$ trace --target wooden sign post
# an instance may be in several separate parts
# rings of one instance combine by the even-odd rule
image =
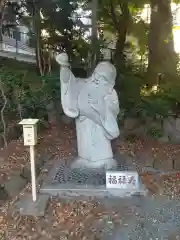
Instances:
[[[18,124],[23,125],[23,129],[24,145],[30,147],[30,153],[31,171],[32,191],[32,198],[33,202],[36,202],[37,198],[36,187],[36,179],[35,162],[35,151],[34,147],[37,143],[37,124],[39,120],[37,119],[32,119],[28,118],[30,119],[24,119]]]

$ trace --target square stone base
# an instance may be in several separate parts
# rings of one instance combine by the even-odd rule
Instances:
[[[57,161],[45,180],[40,190],[41,193],[45,194],[49,194],[50,196],[69,197],[85,196],[94,197],[124,197],[134,195],[146,195],[146,190],[139,180],[139,187],[131,189],[112,189],[106,188],[106,174],[105,170],[100,171],[98,168],[95,172],[95,169],[91,170],[89,169],[85,170],[77,169],[71,169],[71,159],[62,160],[61,159]],[[132,173],[132,168],[128,169],[128,166],[122,165],[118,165],[116,171],[131,171]],[[136,170],[133,171],[137,172]]]
[[[32,201],[32,196],[30,195],[25,195],[27,196],[22,196],[19,201],[15,204],[15,211],[17,211],[21,214],[19,215],[26,216],[43,217],[45,215],[45,211],[48,203],[49,197],[49,195],[38,195],[37,197],[37,201],[35,202]]]

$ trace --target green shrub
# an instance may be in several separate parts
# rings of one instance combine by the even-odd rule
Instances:
[[[152,138],[157,139],[161,138],[163,136],[163,132],[162,128],[153,127],[149,129],[147,133],[152,137]]]
[[[6,110],[5,108],[4,114],[10,116],[20,116],[24,118],[29,117],[35,118],[44,119],[45,114],[47,105],[50,99],[55,99],[60,97],[59,84],[59,77],[56,76],[46,77],[43,78],[37,75],[36,72],[20,69],[15,69],[8,67],[4,66],[0,68],[0,75],[2,84],[7,100]],[[3,106],[3,99],[0,105]]]
[[[126,73],[128,74],[121,75],[117,81],[116,88],[119,96],[120,108],[123,109],[124,109],[124,116],[131,115],[136,115],[136,110],[141,103],[141,101],[140,92],[143,81],[143,78],[140,77],[132,74],[133,73]]]
[[[180,85],[179,81],[175,81],[167,82],[162,84],[158,87],[157,91],[148,91],[144,86],[144,81],[145,83],[144,77],[140,75],[131,73],[121,74],[117,82],[116,87],[119,97],[120,104],[120,108],[122,108],[124,112],[124,116],[138,116],[144,119],[145,118],[150,117],[154,118],[159,117],[166,117],[170,114],[176,115],[180,114]]]

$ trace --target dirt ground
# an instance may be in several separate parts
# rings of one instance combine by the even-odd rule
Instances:
[[[13,240],[34,239],[43,240],[50,239],[87,239],[91,240],[100,239],[101,232],[89,227],[96,222],[108,217],[110,224],[112,221],[115,225],[117,221],[121,221],[122,210],[111,209],[108,211],[100,201],[88,200],[79,200],[68,203],[61,202],[57,199],[52,199],[49,204],[45,217],[39,219],[16,216],[12,216],[11,208],[16,199],[13,199],[5,203],[0,207],[0,240],[7,239]],[[115,144],[116,151],[127,154],[137,160],[137,167],[141,166],[148,165],[148,161],[157,160],[158,158],[163,159],[165,165],[174,158],[180,158],[180,145],[174,145],[160,144],[152,140],[145,141],[145,140],[136,139],[133,142],[117,140]],[[55,126],[45,132],[39,136],[39,143],[36,149],[38,154],[45,151],[51,152],[55,156],[60,158],[64,156],[74,155],[76,152],[75,139],[75,130],[73,125],[62,125]],[[29,149],[23,145],[23,140],[19,138],[19,140],[11,142],[6,149],[1,149],[0,154],[1,165],[0,170],[0,183],[11,177],[11,175],[18,173],[29,160]],[[158,195],[163,192],[166,195],[179,198],[180,194],[180,174],[176,173],[170,175],[166,175],[162,177],[156,177],[148,172],[140,173],[142,181],[147,187],[150,195]],[[41,182],[46,173],[46,169],[43,169],[38,181]],[[31,190],[31,186],[29,184],[23,191],[23,193]],[[132,214],[133,209],[125,209],[128,213]]]

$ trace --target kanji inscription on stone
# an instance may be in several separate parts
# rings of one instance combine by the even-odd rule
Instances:
[[[139,182],[139,177],[137,172],[121,171],[107,171],[106,174],[106,188],[123,188],[127,189],[138,188]]]

